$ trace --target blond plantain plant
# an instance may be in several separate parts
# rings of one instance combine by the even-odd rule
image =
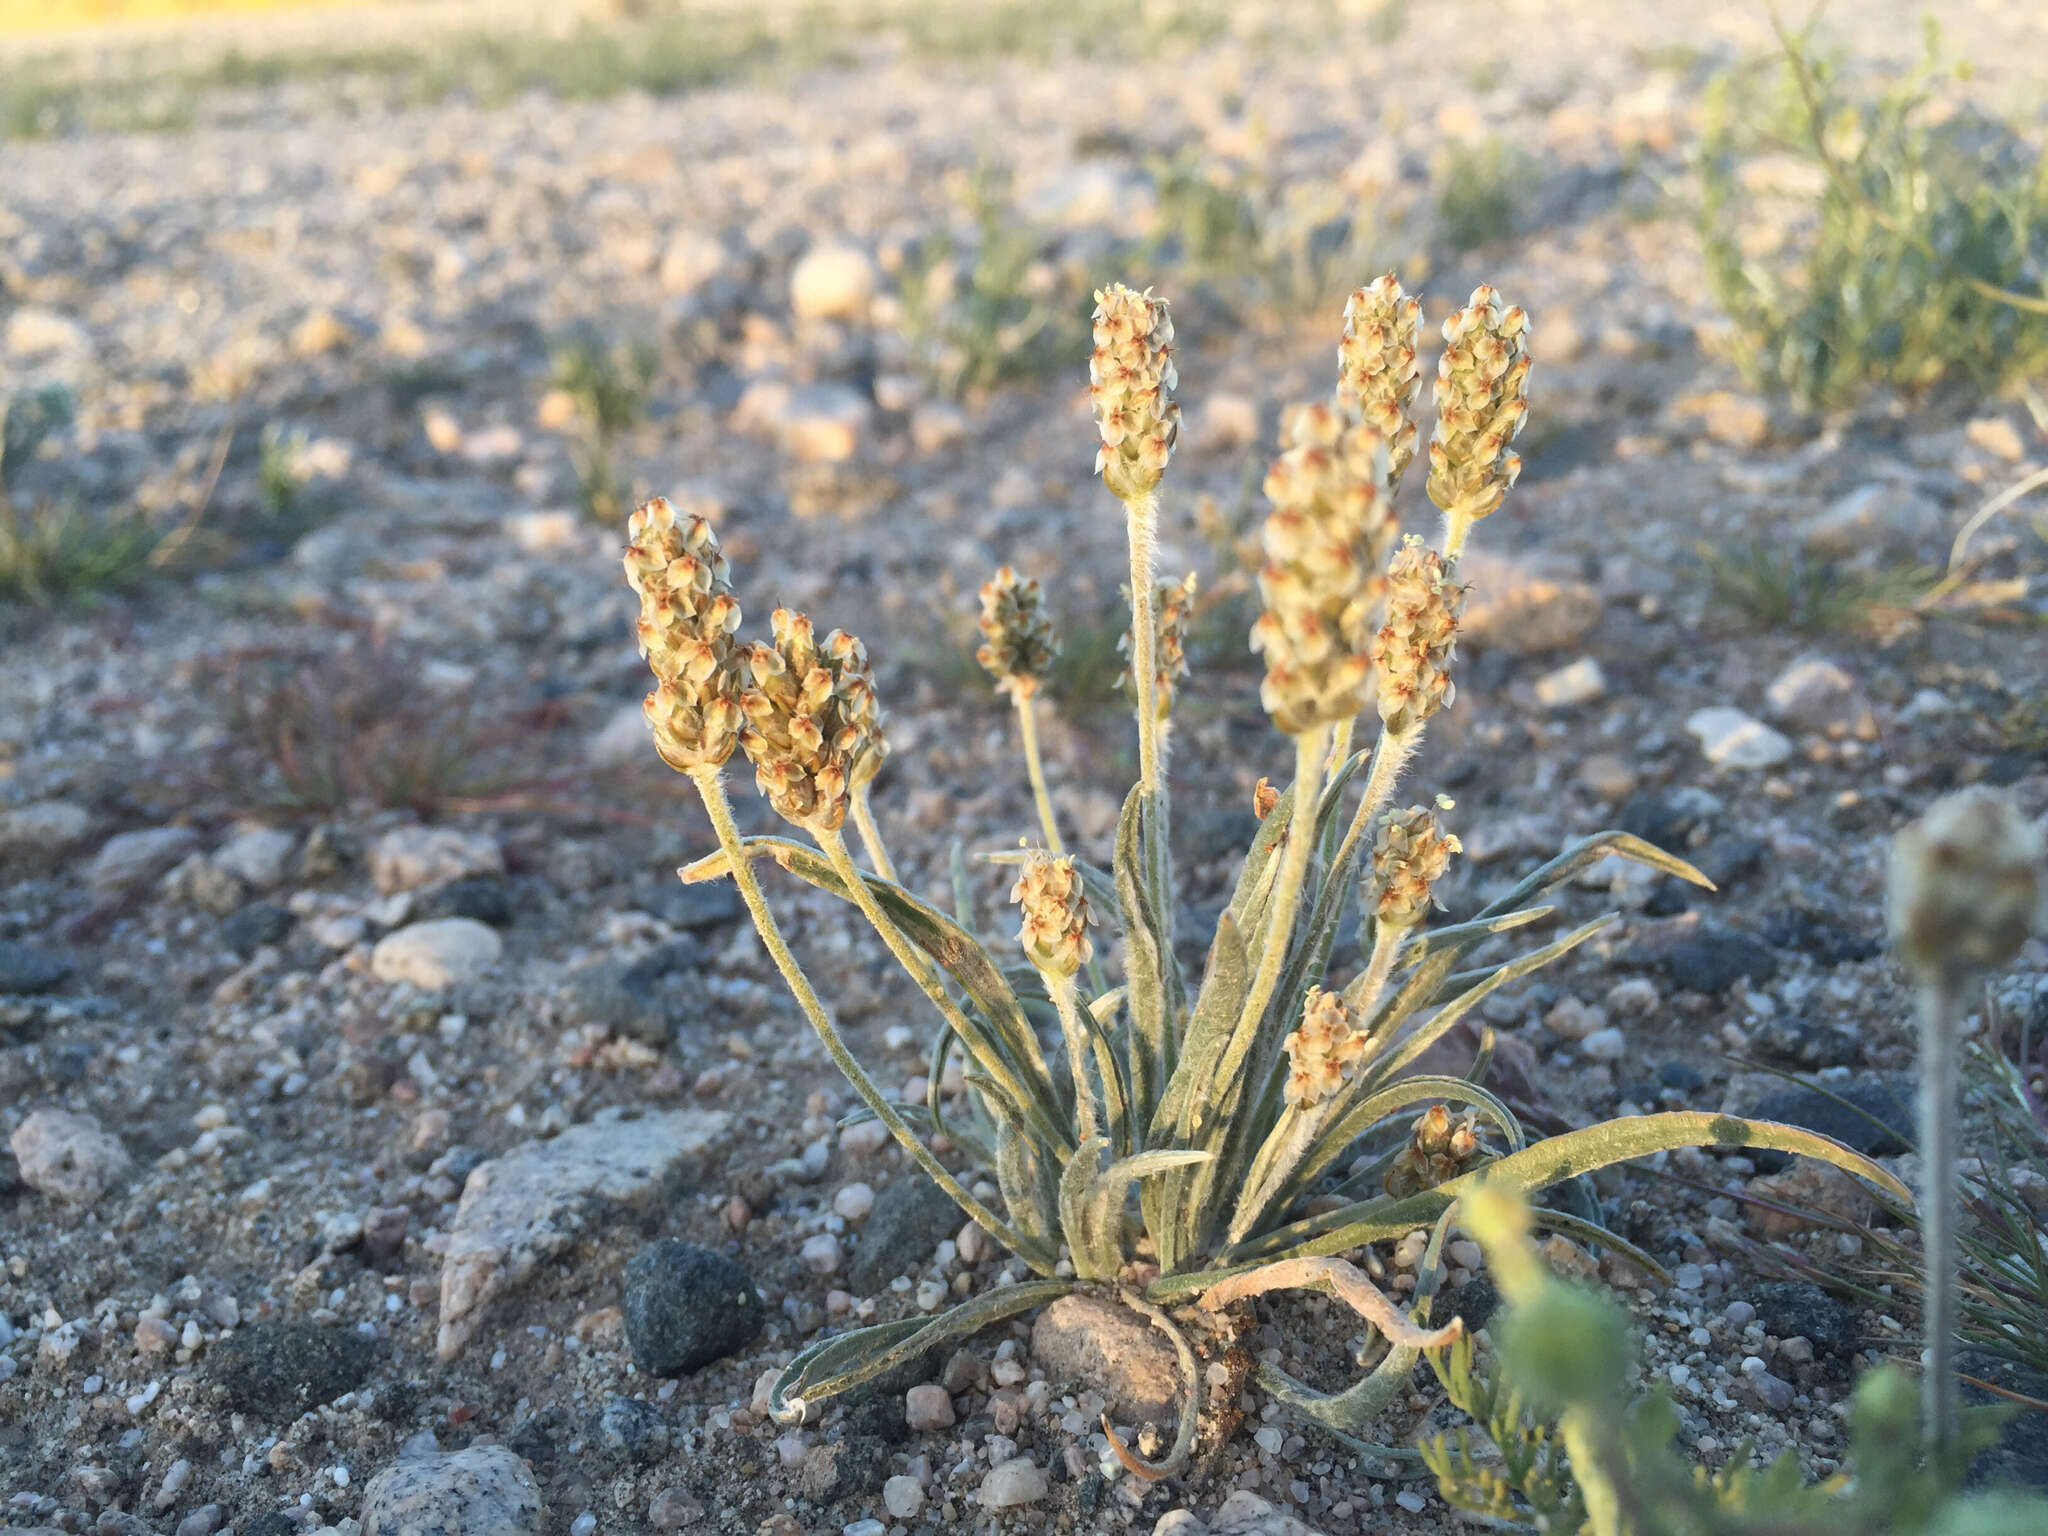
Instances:
[[[1394,492],[1415,447],[1417,305],[1390,276],[1352,297],[1333,398],[1295,409],[1270,472],[1255,648],[1264,659],[1263,704],[1294,748],[1292,787],[1257,797],[1262,819],[1199,976],[1184,975],[1174,945],[1166,750],[1189,587],[1153,576],[1159,491],[1179,430],[1172,326],[1164,300],[1115,285],[1099,293],[1089,371],[1103,482],[1121,504],[1129,555],[1129,680],[1136,704],[1140,776],[1124,805],[1108,870],[1064,853],[1034,749],[1031,709],[1051,649],[1034,586],[1001,573],[983,595],[984,663],[1018,704],[1046,848],[1014,855],[1024,966],[1009,966],[957,917],[902,887],[865,804],[885,747],[866,653],[856,639],[778,610],[770,642],[742,643],[727,569],[710,528],[656,500],[634,514],[626,572],[642,599],[641,646],[660,683],[647,704],[660,752],[699,788],[721,848],[681,873],[686,882],[731,876],[799,1005],[864,1103],[915,1161],[1038,1278],[987,1290],[943,1315],[886,1322],[813,1343],[780,1374],[770,1406],[784,1420],[945,1342],[1084,1286],[1115,1293],[1170,1338],[1192,1378],[1195,1356],[1171,1305],[1215,1310],[1275,1288],[1330,1290],[1388,1341],[1382,1362],[1350,1391],[1325,1396],[1262,1364],[1260,1384],[1338,1434],[1356,1436],[1402,1389],[1422,1350],[1457,1338],[1460,1325],[1426,1326],[1451,1204],[1479,1176],[1530,1193],[1593,1169],[1689,1144],[1760,1145],[1826,1159],[1907,1198],[1903,1186],[1871,1161],[1806,1130],[1703,1113],[1655,1113],[1536,1141],[1484,1083],[1490,1035],[1464,1075],[1418,1070],[1424,1056],[1487,996],[1592,938],[1605,917],[1522,954],[1483,959],[1482,946],[1551,915],[1540,896],[1611,853],[1707,885],[1684,861],[1617,831],[1575,844],[1468,921],[1431,928],[1432,889],[1459,845],[1426,808],[1395,809],[1394,791],[1432,716],[1453,703],[1459,554],[1476,523],[1499,507],[1520,466],[1508,446],[1526,414],[1529,320],[1483,286],[1445,322],[1426,486],[1442,517],[1442,549],[1399,533]],[[857,906],[939,1015],[925,1104],[895,1103],[852,1055],[777,926],[755,871],[762,860]],[[1408,1311],[1383,1296],[1345,1254],[1433,1226],[1422,1289]],[[738,834],[719,777],[737,747],[773,807],[809,840]],[[1192,1454],[1199,1392],[1190,1390],[1171,1452],[1154,1466],[1111,1440],[1125,1466],[1165,1477]],[[1341,988],[1330,973],[1337,932],[1353,902],[1361,903],[1362,969]],[[934,1146],[994,1172],[1002,1211],[976,1198]],[[948,1104],[941,1068],[956,1045],[966,1058],[965,1089]],[[1122,981],[1109,987],[1099,970],[1120,928]],[[1583,1237],[1633,1253],[1619,1237],[1560,1213]],[[865,868],[841,836],[849,814],[862,834]],[[1359,718],[1379,724],[1371,746],[1353,749]]]

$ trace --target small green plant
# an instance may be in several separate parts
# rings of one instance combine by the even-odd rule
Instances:
[[[260,441],[257,479],[259,500],[262,512],[275,525],[290,525],[301,509],[301,500],[307,478],[302,462],[307,440],[303,431],[286,431],[274,425],[265,428]]]
[[[1541,896],[1611,854],[1707,885],[1684,861],[1619,831],[1581,841],[1464,923],[1431,927],[1432,891],[1460,846],[1428,807],[1395,808],[1394,789],[1435,713],[1452,703],[1460,557],[1475,525],[1500,507],[1521,466],[1509,447],[1526,414],[1529,318],[1484,286],[1445,321],[1426,489],[1441,517],[1441,548],[1398,530],[1395,496],[1420,447],[1413,420],[1420,308],[1390,275],[1351,296],[1334,396],[1292,411],[1283,451],[1267,472],[1260,615],[1250,638],[1265,667],[1261,701],[1292,749],[1292,787],[1260,794],[1261,823],[1199,979],[1182,973],[1174,931],[1180,900],[1170,860],[1168,769],[1187,589],[1154,575],[1159,492],[1179,431],[1173,327],[1164,302],[1117,284],[1098,293],[1089,370],[1102,482],[1119,503],[1129,552],[1129,670],[1136,699],[1138,780],[1124,803],[1108,868],[1060,854],[1054,807],[1038,796],[1047,847],[1012,855],[1024,966],[1005,966],[972,930],[972,911],[931,905],[900,883],[867,800],[888,748],[868,655],[858,639],[778,608],[768,638],[744,642],[730,573],[710,526],[657,498],[634,512],[625,572],[642,601],[637,639],[658,683],[645,705],[658,753],[696,786],[721,846],[682,878],[733,878],[769,954],[837,1066],[907,1155],[1038,1278],[989,1290],[939,1317],[910,1316],[812,1343],[779,1374],[769,1404],[780,1419],[987,1324],[1084,1287],[1118,1297],[1172,1341],[1191,1384],[1171,1450],[1152,1464],[1112,1440],[1125,1466],[1163,1478],[1190,1458],[1200,1397],[1185,1305],[1210,1315],[1275,1289],[1330,1289],[1388,1344],[1365,1380],[1325,1395],[1264,1364],[1256,1381],[1334,1432],[1354,1437],[1403,1390],[1422,1352],[1461,1333],[1395,1307],[1344,1254],[1437,1223],[1479,1179],[1523,1191],[1683,1144],[1760,1145],[1822,1158],[1907,1197],[1879,1165],[1807,1130],[1706,1113],[1656,1113],[1537,1140],[1484,1084],[1490,1038],[1466,1074],[1418,1072],[1423,1055],[1490,994],[1580,946],[1611,920],[1603,917],[1522,954],[1480,959],[1481,946],[1551,915]],[[939,1015],[925,1104],[898,1104],[854,1056],[779,927],[756,870],[764,862],[856,906]],[[1050,650],[1031,594],[998,579],[986,610],[987,668],[1030,700]],[[809,840],[739,833],[720,776],[743,751],[770,806]],[[1355,901],[1362,920],[1358,974],[1340,987],[1330,973],[1338,927]],[[993,1176],[999,1200],[982,1197],[933,1151],[936,1136]],[[1096,933],[1121,926],[1122,981],[1099,976]],[[964,1090],[948,1103],[942,1067],[955,1046],[967,1060]],[[1636,1251],[1593,1221],[1557,1216],[1601,1244]],[[1380,726],[1371,748],[1353,749],[1360,711]],[[851,817],[867,860],[858,862],[842,829]],[[1353,1148],[1382,1154],[1349,1172]]]
[[[1922,1461],[1915,1453],[1922,1425],[1910,1379],[1894,1365],[1873,1370],[1857,1387],[1850,1416],[1851,1444],[1846,1470],[1809,1486],[1790,1452],[1760,1468],[1742,1444],[1719,1471],[1688,1463],[1673,1447],[1679,1420],[1666,1391],[1632,1397],[1627,1385],[1632,1357],[1625,1313],[1608,1296],[1552,1276],[1528,1243],[1531,1214],[1520,1196],[1483,1182],[1459,1201],[1455,1219],[1479,1240],[1506,1307],[1493,1330],[1497,1350],[1488,1376],[1479,1375],[1473,1339],[1463,1336],[1429,1360],[1450,1401],[1473,1419],[1498,1456],[1484,1456],[1465,1429],[1426,1440],[1421,1451],[1448,1504],[1469,1513],[1542,1531],[1600,1536],[1824,1536],[1837,1531],[1872,1536],[2027,1536],[2048,1522],[2048,1499],[2018,1494],[1955,1495],[1958,1474],[1971,1455],[1995,1442],[2003,1411],[1981,1410],[1962,1417],[1947,1448]]]
[[[25,506],[14,496],[14,480],[45,443],[69,426],[74,406],[68,390],[54,386],[0,400],[0,600],[41,605],[60,598],[139,581],[158,542],[157,533],[139,517],[101,515],[84,509],[74,498],[42,499]]]
[[[1796,33],[1779,26],[1783,51],[1773,80],[1752,69],[1725,74],[1711,88],[1699,160],[1703,194],[1698,218],[1714,295],[1734,323],[1736,358],[1754,380],[1809,405],[1842,406],[1879,383],[1914,392],[1954,379],[1989,388],[2040,376],[2048,361],[2048,159],[2003,124],[1952,105],[1939,88],[1959,72],[1943,69],[1931,16],[1922,63],[1873,92],[1859,89],[1837,61],[1815,50],[1811,24]],[[1756,192],[1752,174],[1766,154],[1795,157],[1812,175],[1774,208]]]
[[[1783,537],[1700,545],[1697,554],[1717,605],[1764,626],[1812,634],[1827,634],[1879,626],[1888,618],[1908,613],[1933,583],[1937,573],[1915,566],[1869,574],[1809,555]]]
[[[1479,142],[1455,145],[1447,154],[1437,201],[1437,229],[1443,241],[1453,252],[1466,253],[1503,240],[1511,234],[1524,202],[1522,184],[1532,172],[1528,161],[1496,135]]]
[[[905,333],[920,368],[941,392],[953,396],[981,393],[1004,381],[1043,376],[1072,352],[1080,332],[1075,314],[1080,288],[1047,259],[1053,239],[1021,217],[1008,200],[1006,173],[984,165],[970,179],[967,199],[976,234],[964,252],[949,235],[941,233],[907,266],[902,279]]]
[[[625,509],[616,463],[617,439],[643,419],[658,360],[651,346],[643,342],[609,342],[584,332],[555,347],[551,355],[553,387],[572,403],[577,440],[572,456],[578,477],[579,503],[586,514],[597,521],[614,522]]]

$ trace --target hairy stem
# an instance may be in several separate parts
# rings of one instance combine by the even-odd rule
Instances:
[[[1316,727],[1296,738],[1295,817],[1288,829],[1269,910],[1270,916],[1258,967],[1235,1028],[1212,1083],[1227,1089],[1235,1080],[1257,1036],[1259,1026],[1279,980],[1296,921],[1299,898],[1314,840],[1314,815],[1329,731],[1327,727]],[[1193,1124],[1198,1124],[1206,1092],[1189,1096]]]
[[[1101,1121],[1088,1071],[1091,1039],[1077,1014],[1072,977],[1055,976],[1041,970],[1040,975],[1053,1001],[1065,1040],[1074,1089],[1080,1143],[1084,1145],[1101,1134]]]
[[[762,891],[745,848],[716,768],[706,767],[691,773],[756,931],[805,1016],[852,1087],[921,1168],[979,1225],[1042,1273],[1052,1272],[1044,1254],[972,1195],[938,1160],[897,1112],[845,1044],[783,936]]]
[[[1922,1051],[1919,1100],[1920,1148],[1923,1176],[1920,1204],[1923,1243],[1925,1364],[1922,1386],[1924,1428],[1931,1464],[1942,1465],[1954,1446],[1958,1415],[1956,1361],[1959,1249],[1954,1206],[1958,1173],[1957,1104],[1959,1077],[1957,1030],[1960,1020],[1959,986],[1945,976],[1921,988]]]
[[[903,968],[947,1020],[975,1062],[1007,1093],[1047,1147],[1064,1153],[1070,1138],[1047,1113],[1044,1096],[1033,1092],[998,1051],[972,1049],[984,1037],[962,1013],[929,960],[892,921],[864,880],[839,831],[813,828],[813,836],[847,886],[850,895]],[[1050,1076],[1033,1040],[1030,1045],[1035,1057],[1028,1065],[1049,1090]]]
[[[1035,691],[1020,687],[1014,694],[1026,767],[1047,849],[1055,856],[1064,855],[1064,849],[1057,826],[1044,775],[1035,720]]]
[[[1418,727],[1401,734],[1383,730],[1376,745],[1361,799],[1331,865],[1331,882],[1333,886],[1346,878],[1360,838],[1390,798],[1403,767],[1421,739],[1422,730]]]
[[[1131,666],[1138,719],[1141,785],[1147,802],[1156,801],[1160,779],[1153,590],[1156,543],[1157,493],[1125,502],[1131,589],[1130,603],[1133,621]]]
[[[871,810],[867,783],[853,788],[851,799],[852,812],[861,841],[870,863],[876,873],[893,884],[901,884],[887,852]]]

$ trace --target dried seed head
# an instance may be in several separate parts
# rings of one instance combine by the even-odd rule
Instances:
[[[1902,830],[1894,840],[1889,871],[1888,901],[1891,936],[1902,961],[1923,981],[1953,983],[2008,962],[2017,953],[2038,918],[2043,891],[2043,843],[2040,835],[2006,794],[1977,785],[1936,801],[1920,819]]]
[[[1082,881],[1071,857],[1056,858],[1037,852],[1028,859],[1011,892],[1011,900],[1021,906],[1020,942],[1035,969],[1057,978],[1071,978],[1092,958],[1093,950],[1087,932],[1091,917]]]
[[[1480,1139],[1477,1113],[1469,1110],[1454,1119],[1445,1105],[1432,1105],[1415,1121],[1409,1141],[1392,1163],[1382,1181],[1387,1192],[1395,1198],[1403,1198],[1440,1185],[1472,1169],[1492,1154]]]
[[[1178,383],[1173,357],[1173,330],[1166,301],[1153,296],[1149,288],[1141,294],[1119,283],[1097,292],[1089,370],[1091,399],[1101,440],[1095,468],[1115,496],[1128,504],[1155,491],[1174,447],[1180,421],[1180,408],[1171,396]]]
[[[642,704],[661,757],[680,772],[723,765],[732,755],[742,723],[734,635],[741,617],[718,542],[707,521],[697,516],[680,517],[665,498],[654,498],[637,509],[628,521],[631,540],[623,560],[627,579],[642,602],[636,629],[637,642],[659,683]]]
[[[1291,1066],[1284,1091],[1287,1104],[1307,1109],[1331,1097],[1355,1075],[1364,1058],[1367,1036],[1355,1028],[1340,995],[1317,987],[1310,990],[1305,1001],[1302,1023],[1284,1041]]]
[[[1389,448],[1389,486],[1396,489],[1415,454],[1417,431],[1410,414],[1421,383],[1417,351],[1421,309],[1417,299],[1407,295],[1391,272],[1352,294],[1346,305],[1344,330],[1339,349],[1339,398],[1357,408],[1366,424],[1381,434]]]
[[[1251,644],[1267,660],[1261,700],[1283,734],[1294,735],[1351,718],[1359,709],[1370,670],[1368,652],[1384,581],[1380,574],[1396,532],[1387,483],[1388,461],[1384,441],[1344,405],[1326,404],[1301,407],[1289,422],[1287,447],[1269,469],[1264,488],[1273,506],[1261,533],[1266,561],[1259,578],[1265,607],[1251,634]]]
[[[1178,682],[1187,675],[1186,634],[1198,586],[1195,572],[1178,581],[1164,580],[1155,581],[1152,607],[1155,669],[1154,690],[1158,718],[1164,720],[1170,715]],[[1118,687],[1135,698],[1135,687],[1128,661],[1132,650],[1132,633],[1128,631],[1118,639],[1118,652],[1127,659]],[[1123,591],[1128,601],[1128,586]]]
[[[1266,819],[1277,805],[1280,792],[1272,786],[1266,777],[1261,777],[1254,786],[1252,808],[1256,819],[1262,822]]]
[[[1459,838],[1442,830],[1433,811],[1425,807],[1412,806],[1405,811],[1389,813],[1381,823],[1365,877],[1364,899],[1379,924],[1403,929],[1424,921],[1431,909],[1433,888],[1447,870],[1451,855],[1463,851]]]
[[[1455,702],[1455,687],[1448,670],[1455,653],[1455,637],[1466,588],[1448,580],[1445,560],[1439,553],[1426,547],[1418,536],[1408,535],[1389,567],[1385,619],[1370,646],[1370,661],[1376,670],[1379,712],[1388,730],[1399,734],[1418,728],[1443,707]]]
[[[1059,643],[1049,617],[1044,614],[1040,585],[1036,579],[1021,577],[1006,565],[979,589],[981,614],[977,624],[985,640],[975,657],[994,679],[999,689],[1021,698],[1033,693],[1059,652]]]
[[[872,778],[886,752],[867,653],[857,638],[835,629],[820,645],[809,617],[778,608],[772,616],[773,644],[753,643],[738,658],[750,682],[739,699],[746,721],[739,741],[756,770],[757,785],[779,815],[808,830],[836,830],[843,824],[852,789]]]
[[[1528,317],[1519,306],[1503,309],[1493,288],[1483,285],[1474,290],[1467,307],[1447,317],[1442,328],[1446,346],[1439,360],[1435,392],[1437,420],[1429,451],[1428,496],[1449,518],[1481,519],[1497,509],[1520,471],[1520,458],[1507,449],[1527,418],[1526,385],[1530,366]]]

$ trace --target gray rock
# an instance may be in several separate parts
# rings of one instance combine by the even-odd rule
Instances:
[[[1939,504],[1908,485],[1892,482],[1874,482],[1855,488],[1833,501],[1806,526],[1803,540],[1808,551],[1824,557],[1840,558],[1913,552],[1941,543],[1948,533],[1949,517]]]
[[[1791,757],[1794,748],[1790,740],[1772,727],[1731,706],[1713,706],[1696,710],[1686,719],[1686,729],[1699,740],[1703,755],[1716,766],[1753,770],[1777,766]]]
[[[93,1117],[48,1107],[30,1114],[12,1133],[9,1143],[25,1183],[40,1193],[71,1204],[90,1205],[130,1168],[130,1158],[119,1138],[105,1131]]]
[[[1098,1295],[1074,1294],[1059,1298],[1040,1312],[1032,1327],[1032,1355],[1058,1387],[1070,1384],[1104,1393],[1118,1413],[1142,1421],[1171,1422],[1186,1389],[1174,1350],[1164,1336],[1127,1307]]]
[[[423,991],[441,991],[482,979],[501,958],[503,942],[492,928],[469,917],[449,917],[414,923],[388,934],[376,944],[371,957],[372,974],[384,981],[409,983]]]
[[[1766,689],[1766,701],[1773,717],[1795,730],[1811,732],[1846,728],[1854,724],[1862,711],[1855,676],[1827,657],[1807,655],[1784,669]]]
[[[1207,1525],[1207,1536],[1321,1536],[1320,1532],[1248,1490],[1239,1490],[1226,1499]],[[1199,1530],[1191,1536],[1201,1536]]]
[[[979,1490],[979,1501],[985,1509],[1002,1510],[1039,1502],[1049,1495],[1050,1486],[1045,1472],[1025,1456],[1020,1456],[994,1467],[985,1475]]]
[[[232,1408],[278,1423],[287,1422],[356,1388],[368,1377],[377,1357],[377,1343],[346,1326],[325,1327],[310,1323],[277,1321],[246,1323],[208,1350],[207,1373],[222,1388]]]
[[[741,922],[745,917],[745,906],[735,887],[727,880],[686,885],[670,879],[637,903],[643,908],[676,928],[693,931],[722,928]]]
[[[881,1489],[891,1470],[887,1446],[870,1437],[850,1435],[839,1440],[812,1447],[804,1456],[799,1476],[800,1487],[809,1498],[822,1502],[873,1495]]]
[[[74,968],[68,958],[30,944],[9,940],[0,940],[0,995],[23,995],[47,991],[57,986],[69,977]]]
[[[759,1333],[765,1313],[750,1275],[734,1261],[708,1249],[665,1238],[641,1250],[626,1267],[623,1309],[626,1335],[638,1368],[652,1376],[684,1376],[743,1348]]]
[[[438,1349],[443,1361],[460,1356],[488,1303],[529,1277],[540,1263],[572,1247],[588,1230],[623,1209],[645,1207],[697,1165],[728,1130],[730,1117],[722,1112],[686,1108],[632,1119],[615,1107],[551,1140],[527,1142],[501,1157],[479,1165],[470,1173],[451,1229],[441,1277]]]
[[[371,853],[371,871],[379,892],[386,894],[423,887],[475,875],[502,876],[505,872],[504,856],[496,840],[486,834],[443,827],[410,826],[392,830],[379,839]]]
[[[102,845],[86,875],[94,889],[110,892],[124,890],[156,880],[194,851],[200,842],[197,834],[187,827],[162,827],[117,834]]]
[[[543,1529],[544,1507],[539,1486],[527,1463],[503,1446],[474,1446],[460,1452],[401,1460],[378,1474],[367,1486],[361,1520],[362,1536],[538,1536]]]
[[[0,812],[0,859],[44,858],[61,853],[84,838],[91,825],[91,815],[83,808],[67,802],[54,800],[29,803]]]
[[[1478,646],[1516,654],[1529,654],[1566,648],[1585,638],[1601,621],[1601,597],[1596,589],[1565,565],[1536,556],[1507,556],[1481,546],[1468,552],[1460,562],[1459,578],[1470,586],[1460,624],[1460,636]]]
[[[1803,1337],[1824,1353],[1846,1358],[1854,1353],[1860,1341],[1862,1330],[1852,1309],[1809,1281],[1772,1281],[1759,1284],[1748,1295],[1768,1334],[1781,1338]]]
[[[931,1260],[939,1242],[957,1231],[962,1214],[951,1198],[921,1171],[903,1175],[880,1192],[856,1242],[846,1273],[849,1286],[857,1294],[874,1294],[900,1275],[914,1274]]]
[[[213,853],[212,864],[236,877],[256,892],[268,891],[283,883],[288,876],[298,840],[290,831],[268,827],[250,827],[238,833]]]

